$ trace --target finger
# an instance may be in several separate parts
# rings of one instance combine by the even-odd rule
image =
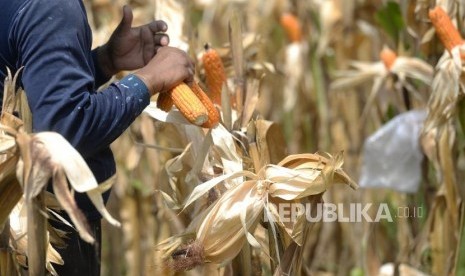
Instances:
[[[159,50],[165,47],[170,47],[168,46],[162,46],[158,44],[155,44],[154,42],[154,51],[153,56],[154,56],[158,54]]]
[[[141,38],[143,47],[142,51],[143,51],[142,55],[144,64],[147,64],[152,58],[155,54],[156,50],[150,30],[147,28],[142,28],[141,31]]]
[[[160,33],[154,36],[154,42],[155,46],[167,46],[169,43],[169,39],[168,35]]]
[[[166,32],[168,28],[168,27],[167,23],[162,20],[156,20],[148,24],[148,26],[151,32],[155,34],[156,33],[162,32]]]
[[[187,67],[187,76],[184,81],[187,85],[192,86],[194,82],[195,68],[194,64],[191,62]]]
[[[173,47],[167,46],[155,45],[154,55],[158,54],[159,51],[164,48],[169,49]]]
[[[192,70],[192,74],[195,74],[195,67],[196,65],[194,59],[193,59],[189,57],[189,60],[190,64],[189,62],[190,67]]]
[[[122,29],[123,31],[127,31],[131,29],[133,19],[133,15],[131,7],[127,5],[123,6],[123,17],[118,27]]]
[[[194,73],[192,69],[188,69],[189,76],[188,74],[188,76],[184,81],[189,87],[193,87],[192,86],[194,83]]]
[[[160,49],[164,47],[167,47],[165,46],[155,45],[154,50],[154,55],[156,55],[158,53],[159,49]]]

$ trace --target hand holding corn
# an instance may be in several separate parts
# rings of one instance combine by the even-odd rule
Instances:
[[[187,54],[187,53],[179,49],[172,47],[166,46],[158,49],[156,54],[149,62],[149,63],[134,73],[138,77],[145,83],[150,92],[151,96],[157,93],[163,93],[169,91],[178,85],[184,82],[190,85],[193,81],[194,69],[194,63]]]

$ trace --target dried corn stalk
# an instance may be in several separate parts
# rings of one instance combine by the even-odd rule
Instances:
[[[28,225],[25,201],[23,198],[15,207],[12,212],[10,216],[11,235],[13,247],[16,252],[16,258],[22,266],[27,267],[26,258],[22,258],[27,255],[28,245],[28,241],[29,237],[27,234]],[[52,264],[57,264],[62,265],[64,263],[61,257],[51,244],[50,240],[50,233],[47,233],[46,242],[47,246],[46,251],[46,259],[45,257],[46,269],[53,275],[57,275],[57,274]]]
[[[454,259],[459,235],[461,217],[460,212],[460,204],[462,200],[459,191],[456,169],[457,160],[453,153],[454,144],[456,139],[455,121],[457,117],[457,104],[464,91],[464,84],[461,76],[463,72],[462,58],[463,40],[450,17],[441,7],[437,6],[428,13],[438,37],[445,47],[444,53],[438,62],[431,87],[432,93],[428,103],[428,114],[422,132],[422,145],[425,153],[433,164],[437,172],[437,180],[441,185],[434,202],[433,211],[430,215],[433,223],[429,239],[434,255],[431,271],[435,274],[454,274],[454,270],[458,264],[454,262],[448,263],[447,259]]]
[[[15,86],[17,75],[13,78],[8,71],[8,76],[5,80],[4,85],[3,103],[0,121],[0,201],[1,205],[0,218],[0,271],[2,275],[19,275],[19,266],[15,260],[15,256],[10,252],[10,242],[11,238],[10,229],[10,222],[9,217],[14,207],[20,200],[23,193],[16,176],[16,167],[19,157],[17,153],[17,149],[15,139],[10,134],[10,132],[16,132],[22,125],[22,121],[12,115],[14,111],[15,93]]]

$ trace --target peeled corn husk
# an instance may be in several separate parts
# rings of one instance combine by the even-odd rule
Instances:
[[[247,171],[241,171],[220,176],[204,183],[195,188],[184,204],[184,209],[207,193],[210,189],[223,182],[241,177],[247,180],[228,189],[208,210],[206,215],[201,217],[201,222],[196,221],[197,225],[195,232],[196,240],[190,244],[195,244],[197,249],[202,248],[201,255],[205,262],[223,263],[233,259],[240,251],[247,240],[253,247],[260,248],[259,244],[252,234],[264,211],[268,213],[274,213],[270,203],[287,202],[295,202],[313,195],[320,194],[333,184],[337,183],[346,184],[353,188],[358,187],[342,169],[342,153],[335,156],[314,154],[297,154],[288,156],[276,165],[265,165],[257,174]],[[274,216],[275,221],[298,245],[302,245],[303,240],[302,224],[305,220],[297,219],[295,223],[281,223],[279,216]]]

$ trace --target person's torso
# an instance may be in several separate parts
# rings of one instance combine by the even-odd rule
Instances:
[[[78,33],[81,48],[86,52],[87,60],[82,62],[87,62],[93,70],[92,52],[91,54],[92,36],[89,24],[88,26],[84,5],[81,0],[0,0],[0,111],[1,111],[3,96],[4,80],[9,69],[13,75],[23,66],[28,66],[21,61],[23,54],[17,45],[16,37],[24,37],[24,34],[18,34],[14,32],[13,25],[19,23],[14,21],[20,16],[22,21],[18,24],[24,24],[28,22],[28,18],[22,13],[29,9],[43,8],[48,9],[51,5],[45,5],[47,1],[64,1],[60,5],[71,4],[68,6],[79,7],[75,12],[82,14],[82,18],[78,17],[79,22],[74,22],[84,27],[82,32]],[[97,181],[101,182],[112,176],[115,172],[115,165],[113,155],[110,148],[105,148],[96,155],[86,158],[86,161],[96,177]],[[89,218],[98,218],[99,214],[93,206],[85,194],[76,194],[76,198],[79,206]],[[17,85],[22,86],[20,74]],[[33,17],[35,13],[33,9],[28,15]],[[109,197],[108,192],[103,195],[105,200]],[[53,37],[47,37],[47,39],[53,39]],[[46,76],[48,72],[42,72]],[[33,18],[35,21],[39,18]],[[42,19],[47,21],[47,18]]]
[[[4,80],[8,73],[8,68],[13,75],[14,75],[20,67],[24,65],[21,61],[21,53],[18,48],[12,32],[12,24],[16,17],[25,9],[35,1],[38,0],[0,0],[0,111],[3,97]],[[91,62],[91,55],[92,35],[90,27],[87,23],[86,12],[82,0],[59,0],[62,1],[75,1],[79,4],[80,10],[75,11],[82,14],[82,21],[85,22],[85,27],[82,38],[84,44],[88,50],[88,58]],[[41,8],[47,9],[47,5],[41,4]],[[21,85],[21,76],[19,76],[18,85]]]

